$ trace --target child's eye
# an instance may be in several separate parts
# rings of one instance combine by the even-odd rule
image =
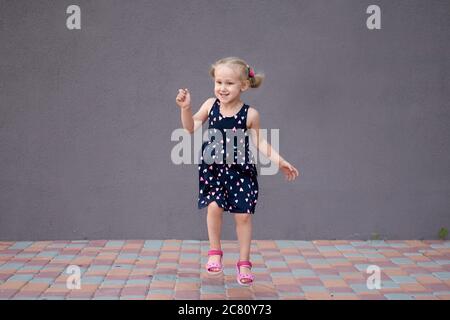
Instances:
[[[230,82],[226,82],[227,85],[231,85],[235,83]],[[216,83],[220,84],[223,82],[219,81],[216,81]]]

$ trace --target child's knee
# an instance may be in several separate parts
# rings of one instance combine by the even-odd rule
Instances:
[[[251,214],[237,213],[235,215],[235,219],[236,223],[241,224],[246,224],[251,222]]]
[[[219,206],[219,204],[215,201],[213,201],[209,203],[208,208],[209,211],[220,212],[224,211],[223,210],[223,208]]]

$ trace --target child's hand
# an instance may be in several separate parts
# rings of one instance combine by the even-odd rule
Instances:
[[[284,160],[283,159],[280,163],[280,168],[283,172],[284,173],[286,178],[288,181],[292,181],[295,180],[296,177],[299,176],[299,171],[293,166],[288,162]]]
[[[182,109],[186,109],[186,108],[190,107],[191,100],[190,93],[187,88],[182,88],[184,89],[179,89],[179,92],[176,98],[176,102],[178,106]]]

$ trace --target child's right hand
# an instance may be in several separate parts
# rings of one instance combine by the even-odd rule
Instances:
[[[191,100],[190,93],[187,88],[182,88],[184,89],[179,89],[179,92],[176,98],[176,102],[178,106],[182,109],[186,109],[186,108],[190,107]]]

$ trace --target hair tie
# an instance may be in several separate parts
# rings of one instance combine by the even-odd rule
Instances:
[[[253,69],[251,69],[251,68],[248,64],[247,66],[248,76],[251,78],[253,78],[255,74],[254,73]]]

